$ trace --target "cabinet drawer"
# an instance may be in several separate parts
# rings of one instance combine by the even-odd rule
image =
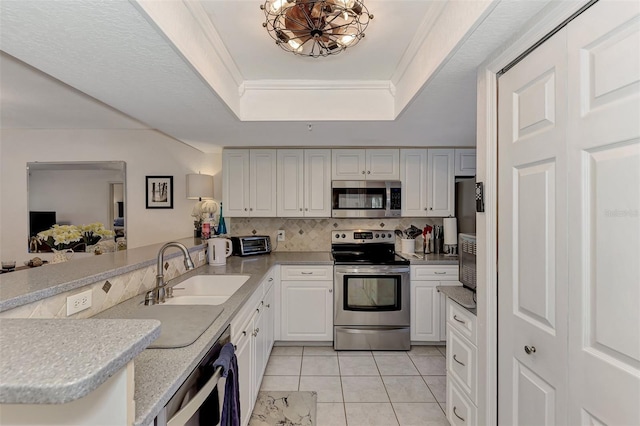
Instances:
[[[447,301],[447,321],[453,328],[470,341],[473,345],[477,345],[476,336],[476,317],[471,313],[457,303],[448,298]]]
[[[259,286],[237,314],[233,318],[231,322],[231,337],[234,342],[244,330],[247,322],[250,321],[259,306],[263,296],[262,286]]]
[[[281,268],[281,280],[321,280],[325,281],[329,280],[333,281],[333,266],[329,266],[289,265],[283,265]]]
[[[475,346],[471,344],[454,329],[450,328],[447,337],[447,375],[454,377],[462,389],[472,402],[476,402],[477,386],[477,350]]]
[[[452,426],[475,426],[477,423],[477,408],[461,390],[458,385],[455,379],[454,379],[447,375],[447,400],[446,404],[447,418]]]
[[[437,266],[415,265],[411,267],[411,280],[458,280],[458,265],[441,265]]]

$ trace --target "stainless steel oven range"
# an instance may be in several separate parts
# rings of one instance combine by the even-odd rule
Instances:
[[[410,350],[410,315],[409,262],[395,253],[395,235],[393,231],[384,230],[341,230],[332,232],[332,254],[334,261],[334,349],[339,350]]]

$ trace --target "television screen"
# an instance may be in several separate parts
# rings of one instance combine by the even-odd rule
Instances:
[[[56,223],[56,211],[30,211],[30,236],[36,236],[37,233],[41,232],[50,228]]]

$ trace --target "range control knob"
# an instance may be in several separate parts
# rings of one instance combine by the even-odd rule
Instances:
[[[386,237],[385,234],[381,234],[380,236],[381,238],[385,238]]]
[[[340,238],[340,234],[335,234],[335,238]]]
[[[390,238],[393,236],[389,233],[388,235],[387,233],[387,237]]]
[[[375,234],[375,238],[379,238],[381,236],[379,234]]]
[[[344,234],[341,235],[342,238],[346,238],[346,235]]]

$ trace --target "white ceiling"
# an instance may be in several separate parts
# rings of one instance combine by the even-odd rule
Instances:
[[[296,56],[279,49],[261,26],[264,16],[256,0],[115,0],[107,2],[96,0],[1,0],[0,5],[0,48],[9,55],[0,55],[1,127],[11,128],[154,128],[206,152],[215,152],[224,146],[475,146],[475,86],[477,66],[515,34],[547,4],[548,0],[468,0],[366,0],[366,5],[374,16],[361,43],[341,54],[317,59]]]

